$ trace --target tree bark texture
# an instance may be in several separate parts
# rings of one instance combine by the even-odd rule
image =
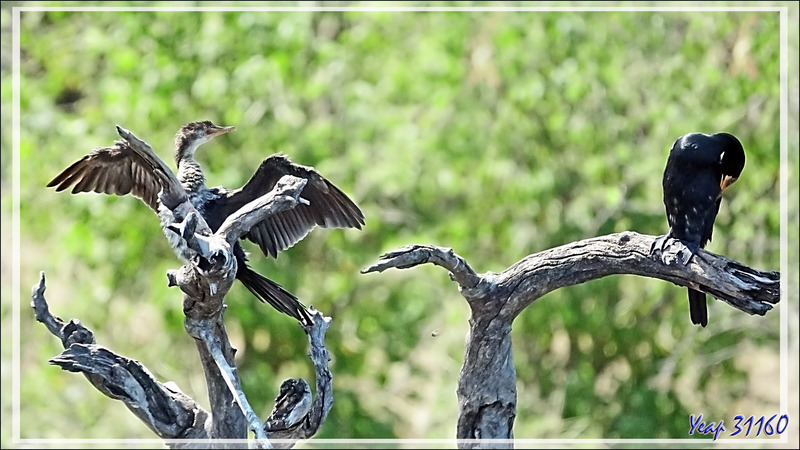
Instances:
[[[656,237],[627,231],[575,242],[530,255],[498,274],[493,273],[477,274],[464,259],[450,249],[429,245],[408,245],[382,255],[378,262],[364,269],[361,273],[380,272],[390,268],[410,268],[427,262],[447,269],[471,308],[464,362],[458,379],[459,416],[456,435],[462,448],[513,447],[513,424],[516,413],[516,375],[512,357],[511,330],[513,320],[535,300],[553,290],[616,274],[630,274],[656,278],[705,292],[750,315],[764,315],[780,300],[780,276],[778,272],[760,271],[722,256],[701,249],[687,266],[679,263],[681,253],[687,249],[678,241],[671,240],[663,251],[652,253],[651,249]],[[494,442],[479,441],[491,438]]]

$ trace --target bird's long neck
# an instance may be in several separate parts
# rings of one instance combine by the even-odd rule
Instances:
[[[202,169],[199,163],[195,160],[193,156],[200,142],[183,138],[178,138],[175,144],[175,159],[178,170],[177,176],[183,187],[187,192],[196,194],[205,189],[205,177]]]
[[[177,176],[183,187],[188,193],[198,193],[206,189],[205,184],[205,177],[202,169],[199,163],[190,156],[179,159],[177,162],[178,170]]]

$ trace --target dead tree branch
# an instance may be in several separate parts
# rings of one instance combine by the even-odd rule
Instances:
[[[138,362],[121,356],[95,343],[94,334],[75,319],[66,322],[50,313],[45,297],[45,276],[42,272],[38,283],[32,288],[32,305],[37,321],[45,324],[50,332],[62,341],[65,350],[58,356],[51,359],[50,363],[72,372],[82,372],[95,388],[110,398],[120,400],[144,423],[160,437],[166,439],[207,439],[211,438],[209,414],[192,399],[184,394],[172,383],[163,384],[156,381],[149,371]],[[192,445],[178,445],[174,448],[192,448]]]
[[[656,278],[705,292],[748,314],[765,315],[780,299],[780,273],[759,271],[727,258],[701,249],[689,265],[678,264],[677,252],[684,250],[681,245],[667,246],[662,254],[651,255],[650,248],[656,237],[630,232],[623,232],[575,242],[527,256],[501,273],[476,274],[466,261],[450,249],[428,245],[409,245],[384,254],[378,262],[364,269],[361,273],[380,272],[390,268],[410,268],[428,262],[447,269],[472,310],[464,362],[459,378],[457,392],[460,410],[456,436],[460,439],[512,439],[516,405],[516,376],[512,358],[510,334],[513,320],[533,301],[556,289],[615,274],[630,274]],[[482,446],[478,441],[462,441],[461,446],[472,448]],[[511,448],[510,440],[499,445]]]
[[[333,404],[332,374],[328,364],[330,360],[329,352],[324,345],[324,336],[331,323],[331,319],[323,316],[312,307],[310,311],[314,320],[314,325],[306,330],[309,336],[310,348],[309,356],[314,365],[316,380],[316,389],[317,395],[312,405],[309,385],[303,379],[291,379],[284,382],[275,401],[275,407],[265,423],[265,430],[271,440],[277,448],[290,448],[293,441],[313,436],[325,420]]]

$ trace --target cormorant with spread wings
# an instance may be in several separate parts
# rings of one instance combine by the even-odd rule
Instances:
[[[266,256],[276,257],[279,252],[289,248],[302,239],[316,226],[331,228],[360,228],[365,224],[362,212],[350,198],[313,168],[293,163],[285,155],[275,154],[265,159],[248,182],[242,188],[230,191],[222,187],[206,188],[203,169],[194,158],[194,153],[200,145],[217,136],[233,131],[235,127],[220,127],[209,121],[189,123],[181,128],[175,138],[174,156],[178,168],[176,177],[166,165],[155,155],[135,151],[126,141],[116,141],[114,146],[97,148],[67,168],[47,185],[61,191],[73,186],[71,193],[92,192],[120,195],[131,194],[141,199],[157,213],[159,208],[159,192],[164,191],[162,197],[178,202],[186,195],[214,232],[228,216],[246,204],[271,191],[282,176],[288,174],[309,180],[300,195],[309,202],[271,216],[252,227],[244,237],[258,244]],[[256,297],[304,324],[310,324],[312,320],[306,309],[297,298],[278,284],[259,274],[247,265],[247,256],[238,241],[233,249],[238,265],[236,276]]]

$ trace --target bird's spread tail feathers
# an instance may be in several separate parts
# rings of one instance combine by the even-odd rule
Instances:
[[[259,274],[246,265],[238,267],[237,278],[260,300],[269,304],[279,311],[288,315],[298,320],[304,325],[311,325],[313,321],[305,306],[301,304],[295,296],[287,291],[280,285]]]

